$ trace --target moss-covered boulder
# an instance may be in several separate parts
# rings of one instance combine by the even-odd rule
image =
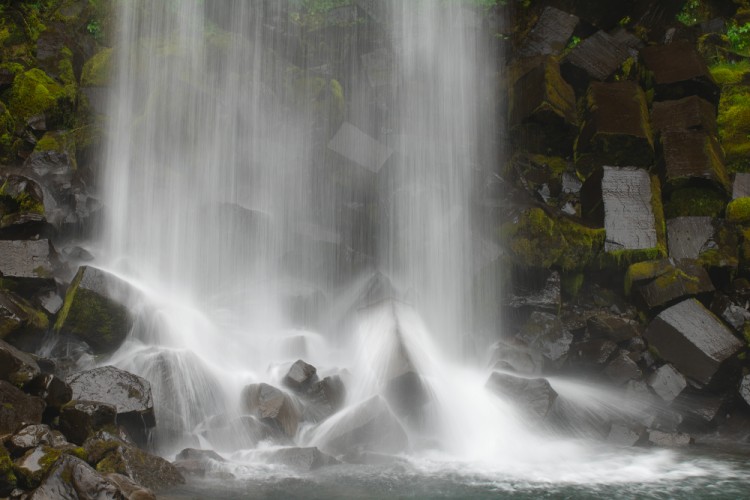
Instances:
[[[95,352],[100,353],[112,352],[123,342],[131,328],[133,319],[123,302],[127,294],[127,285],[113,275],[92,267],[81,266],[66,293],[65,300],[54,327],[55,332],[75,335],[88,343]]]
[[[79,457],[69,454],[62,454],[47,468],[48,472],[39,485],[29,498],[38,499],[67,498],[71,499],[82,498],[105,498],[110,499],[133,498],[142,498],[147,499],[154,498],[153,496],[135,497],[127,497],[116,484],[107,480]]]
[[[642,262],[631,265],[626,275],[626,290],[633,295],[642,308],[651,313],[657,312],[667,306],[689,297],[707,297],[714,292],[714,287],[708,273],[696,260],[690,259],[673,260],[668,258],[663,260]]]
[[[71,85],[64,85],[55,81],[41,69],[35,68],[16,75],[11,90],[8,106],[10,113],[24,125],[34,118],[43,115],[45,119],[47,127],[52,127],[71,124],[71,119],[74,115],[75,87]]]
[[[731,221],[742,222],[750,222],[750,197],[743,197],[732,200],[726,207],[726,218]]]
[[[76,156],[76,145],[73,133],[60,131],[46,132],[43,137],[38,141],[33,150],[24,163],[24,167],[29,168],[43,180],[48,187],[58,188],[69,186],[77,169]]]
[[[727,201],[727,197],[723,190],[718,189],[709,185],[695,186],[688,185],[664,194],[664,214],[667,219],[672,219],[677,217],[698,216],[702,216],[715,218],[724,216]]]
[[[588,87],[590,81],[606,81],[630,56],[631,44],[640,42],[637,38],[633,41],[627,37],[615,37],[601,30],[584,39],[567,54],[561,63],[561,70],[564,77],[573,87],[578,95],[583,95]]]
[[[0,496],[5,497],[9,496],[12,491],[16,488],[17,482],[17,478],[13,469],[13,463],[7,449],[0,442]]]
[[[705,183],[725,193],[731,192],[731,184],[724,163],[724,154],[716,138],[705,132],[687,129],[670,128],[661,131],[659,143],[663,160],[661,168],[666,190],[671,190],[697,183]]]
[[[714,267],[736,269],[739,262],[739,235],[737,226],[722,219],[716,219],[709,217],[678,217],[667,221],[667,228],[669,247],[669,256],[675,259],[696,259],[704,266],[709,268]]]
[[[13,343],[17,341],[21,341],[25,336],[40,336],[45,334],[49,328],[49,319],[45,313],[37,309],[30,303],[21,297],[9,291],[0,289],[0,339],[6,340]]]
[[[111,76],[112,66],[112,62],[113,48],[104,48],[97,53],[84,63],[81,76],[81,87],[105,87],[109,85]]]
[[[0,380],[5,380],[16,386],[20,387],[30,382],[41,373],[41,371],[36,361],[29,355],[17,349],[3,340],[0,340]]]

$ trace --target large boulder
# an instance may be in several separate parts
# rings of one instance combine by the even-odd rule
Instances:
[[[33,343],[46,334],[49,328],[49,319],[46,314],[21,297],[9,291],[0,289],[0,339],[7,339],[12,342],[19,344]]]
[[[97,430],[114,426],[116,422],[116,410],[114,406],[109,404],[92,401],[78,400],[73,400],[61,408],[59,420],[59,427],[69,441],[80,445],[84,443],[88,437]]]
[[[259,418],[264,422],[279,429],[288,437],[292,438],[296,435],[301,415],[294,401],[284,392],[265,383],[252,384],[244,388],[242,394],[242,399],[245,409],[251,414]]]
[[[36,240],[0,240],[0,272],[4,277],[13,278],[39,279],[50,280],[54,273],[54,261],[56,257],[49,241],[44,239]]]
[[[579,21],[578,17],[550,6],[547,6],[542,12],[533,28],[524,39],[517,52],[517,57],[530,57],[540,55],[555,55],[560,53],[565,47]]]
[[[661,131],[659,142],[663,159],[662,170],[662,175],[665,182],[665,189],[674,190],[692,183],[704,183],[722,192],[731,192],[731,184],[724,163],[724,153],[716,137],[700,130],[669,128]]]
[[[15,385],[21,386],[30,382],[41,373],[39,366],[35,360],[29,355],[19,350],[0,339],[0,380],[5,380]]]
[[[615,343],[626,342],[640,335],[638,323],[633,320],[628,319],[606,312],[599,312],[587,318],[586,325],[586,330],[592,339],[606,339]]]
[[[37,424],[41,423],[45,404],[43,400],[37,397],[29,396],[11,384],[0,379],[0,436],[14,433],[25,424]]]
[[[541,421],[546,417],[557,398],[557,394],[545,378],[525,378],[493,371],[485,386],[493,392],[506,398],[515,403],[520,410],[535,421]]]
[[[657,102],[653,103],[651,115],[652,127],[655,135],[669,129],[690,130],[697,130],[712,135],[717,135],[716,109],[707,101],[697,96],[690,96],[680,99]]]
[[[186,448],[176,455],[173,465],[184,475],[201,476],[205,476],[208,471],[217,463],[225,463],[225,459],[212,450],[195,449],[191,448]]]
[[[705,266],[737,269],[739,262],[739,238],[736,228],[722,220],[709,217],[693,217],[687,216],[674,218],[667,221],[667,231],[669,251],[669,256],[675,259],[696,259]]]
[[[661,357],[668,361],[683,374],[702,384],[708,384],[724,362],[744,347],[744,343],[734,336],[722,322],[695,299],[687,299],[663,311],[648,325],[645,336],[651,346],[657,349]]]
[[[28,496],[28,500],[69,499],[77,499],[82,498],[108,500],[124,500],[131,497],[127,497],[120,491],[116,485],[106,479],[82,460],[76,457],[68,455],[62,455],[52,466],[40,485]]]
[[[67,290],[63,307],[53,328],[59,333],[72,334],[87,342],[95,353],[108,353],[114,351],[125,339],[131,328],[133,320],[131,315],[124,303],[128,292],[128,286],[113,275],[92,267],[81,266]]]
[[[631,380],[639,379],[642,375],[641,370],[628,354],[627,351],[621,350],[608,364],[604,370],[605,375],[616,385],[622,385]]]

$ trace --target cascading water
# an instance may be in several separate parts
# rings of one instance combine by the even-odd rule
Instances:
[[[403,425],[407,447],[395,429],[395,446],[382,451],[408,451],[424,471],[469,468],[485,478],[500,474],[532,481],[617,481],[608,474],[613,467],[629,467],[628,480],[652,480],[671,467],[673,457],[667,452],[628,456],[591,450],[590,446],[532,432],[512,405],[485,390],[484,353],[501,326],[478,304],[493,303],[476,284],[483,265],[493,257],[493,245],[481,237],[485,223],[471,204],[475,174],[496,162],[494,102],[496,64],[479,11],[461,1],[360,1],[359,9],[379,22],[368,29],[346,11],[334,21],[321,13],[301,20],[293,2],[184,0],[179,2],[145,1],[120,2],[116,84],[111,97],[104,198],[109,204],[102,242],[102,265],[140,290],[131,307],[139,314],[130,338],[110,361],[151,381],[159,421],[153,438],[156,450],[169,455],[186,446],[212,447],[239,462],[263,461],[252,450],[266,446],[243,423],[242,387],[263,381],[278,386],[291,363],[300,357],[317,366],[320,376],[340,374],[347,388],[346,407],[323,422],[303,421],[291,441],[348,454],[340,430],[359,414],[372,412]],[[594,391],[582,398],[611,408],[611,401]],[[558,382],[573,400],[582,390]]]

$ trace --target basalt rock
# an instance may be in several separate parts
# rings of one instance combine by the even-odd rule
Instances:
[[[519,57],[528,57],[540,55],[553,55],[558,54],[564,49],[574,30],[579,20],[577,16],[562,11],[553,7],[546,7],[530,32],[525,38],[517,53]]]
[[[663,176],[665,183],[665,189],[675,189],[685,186],[690,183],[703,182],[708,184],[718,190],[727,192],[731,191],[731,185],[724,164],[724,154],[716,138],[708,133],[699,130],[670,128],[661,131],[659,142],[663,160]]]
[[[317,371],[315,367],[301,360],[297,360],[290,368],[283,381],[284,385],[290,388],[296,392],[305,392],[309,387],[311,385],[317,381]]]
[[[17,477],[13,470],[13,463],[9,454],[5,447],[0,442],[0,496],[7,497],[13,492],[17,485]]]
[[[546,417],[555,401],[557,394],[545,378],[524,378],[497,372],[493,372],[487,382],[486,387],[493,392],[511,400],[515,404],[530,418],[536,421],[541,421]]]
[[[10,291],[0,289],[0,339],[5,339],[17,345],[30,345],[40,342],[41,338],[49,330],[49,319],[45,313],[20,296]]]
[[[45,239],[37,240],[0,240],[0,272],[4,277],[13,278],[39,279],[50,280],[54,273],[54,265],[55,255],[50,243]]]
[[[635,321],[623,318],[610,313],[600,312],[589,317],[586,322],[586,328],[588,333],[591,338],[607,339],[615,343],[619,343],[629,341],[640,334],[638,325]]]
[[[64,381],[55,375],[48,373],[42,373],[30,381],[24,388],[27,393],[41,398],[46,402],[45,416],[53,417],[57,415],[62,407],[72,399],[73,395],[71,387]]]
[[[272,422],[268,423],[264,420],[251,415],[243,415],[238,417],[230,418],[225,415],[218,415],[210,418],[198,425],[195,432],[208,442],[216,450],[222,452],[234,452],[238,450],[254,448],[263,440],[285,445],[290,443],[290,438]]]
[[[31,424],[21,429],[6,441],[6,445],[9,451],[15,456],[21,455],[34,448],[42,446],[46,446],[54,448],[62,448],[68,446],[72,446],[59,431],[53,430],[48,426],[44,424]]]
[[[305,396],[305,402],[303,413],[305,419],[314,422],[319,422],[329,417],[342,408],[345,400],[346,392],[343,382],[338,375],[334,375],[327,377],[311,385]]]
[[[21,386],[30,382],[41,373],[41,371],[36,361],[29,355],[17,349],[4,341],[0,340],[0,380],[5,380],[17,386]]]
[[[76,457],[68,455],[62,455],[52,466],[48,473],[39,486],[26,498],[30,500],[69,499],[87,498],[91,499],[122,500],[134,497],[127,497],[120,491],[116,485],[106,479],[82,460]]]
[[[129,500],[157,500],[157,498],[151,490],[142,486],[134,481],[130,478],[121,474],[113,473],[107,473],[104,477],[118,488],[122,495]]]
[[[580,42],[563,60],[561,64],[561,70],[564,77],[576,90],[580,95],[585,92],[591,80],[600,81],[606,81],[631,55],[631,49],[624,38],[617,38],[605,32],[600,30]]]
[[[707,271],[696,261],[689,259],[683,259],[676,261],[669,259],[661,261],[649,261],[634,264],[630,266],[626,275],[626,283],[630,283],[630,289],[646,310],[650,311],[659,310],[664,307],[687,297],[706,296],[714,292],[714,287]],[[652,279],[638,279],[649,274],[649,267],[655,271]]]
[[[29,396],[11,384],[3,380],[0,380],[0,410],[0,435],[10,434],[14,433],[26,424],[40,424],[42,421],[42,416],[45,406],[44,400],[36,397]]]
[[[658,134],[669,129],[688,130],[700,131],[712,136],[717,135],[716,114],[716,109],[711,103],[697,96],[690,96],[680,99],[657,102],[653,103],[651,115],[651,123],[654,134]]]
[[[527,307],[536,310],[545,310],[549,312],[556,313],[560,311],[562,301],[561,288],[561,277],[559,272],[553,271],[549,275],[541,289],[527,291],[523,293],[514,294],[509,301],[509,305],[514,308],[520,308]]]
[[[74,400],[63,406],[60,412],[59,423],[60,429],[69,441],[80,445],[84,443],[88,437],[97,430],[111,426],[114,426],[116,419],[116,409],[113,405],[92,401],[78,400]]]
[[[182,475],[174,465],[160,457],[149,454],[132,446],[120,446],[108,452],[97,464],[96,468],[98,472],[107,474],[112,473],[122,474],[143,486],[157,492],[186,482]]]
[[[558,368],[563,364],[568,354],[574,336],[565,328],[562,322],[557,316],[547,313],[534,311],[522,329],[520,337],[531,348],[541,353],[544,359],[545,369]]]
[[[661,357],[673,364],[680,372],[702,384],[708,384],[723,363],[743,347],[743,343],[733,335],[722,322],[695,299],[688,299],[661,312],[649,325],[644,335],[651,346],[657,349]]]
[[[656,370],[648,379],[648,384],[658,396],[662,398],[665,402],[670,403],[679,396],[682,391],[687,387],[687,383],[684,377],[670,364],[665,364]]]
[[[610,429],[609,433],[606,438],[607,442],[619,446],[634,446],[642,441],[645,436],[645,428],[632,428],[632,427],[619,424],[613,424]]]
[[[750,375],[746,375],[741,379],[738,392],[747,405],[750,405]]]
[[[642,376],[642,372],[635,362],[628,355],[627,351],[620,351],[620,353],[608,364],[604,370],[604,372],[611,381],[617,385],[622,385],[631,380],[637,379]]]
[[[573,366],[577,369],[582,368],[603,368],[606,364],[618,350],[617,344],[610,340],[600,338],[598,339],[593,339],[574,344],[571,349],[572,355],[570,361]]]
[[[0,236],[7,239],[16,236],[20,238],[32,237],[39,234],[46,235],[48,232],[45,225],[46,221],[44,199],[44,192],[37,182],[24,175],[0,175]]]
[[[667,221],[667,231],[670,257],[677,259],[688,258],[693,259],[697,259],[703,251],[708,250],[709,241],[712,237],[714,233],[714,229],[711,217],[678,217]]]
[[[296,405],[288,395],[276,388],[265,383],[249,385],[243,389],[242,397],[246,410],[263,421],[281,430],[286,436],[293,438],[296,434],[299,423],[300,415]]]

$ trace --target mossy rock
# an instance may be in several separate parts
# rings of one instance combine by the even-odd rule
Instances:
[[[84,64],[81,76],[81,87],[96,87],[109,85],[112,71],[113,48],[105,48],[93,56]]]
[[[75,87],[70,85],[62,85],[51,78],[42,70],[36,68],[16,75],[12,86],[8,105],[10,113],[18,121],[25,123],[34,116],[44,114],[48,121],[47,126],[64,125],[70,122],[73,116],[75,95]]]
[[[742,222],[750,222],[750,198],[743,197],[731,201],[726,208],[726,219],[731,221]]]
[[[16,488],[17,484],[17,478],[13,468],[13,462],[7,450],[4,445],[0,442],[0,497],[4,497],[9,496],[12,490]]]
[[[727,169],[731,172],[750,172],[750,142],[748,138],[750,134],[750,85],[745,85],[724,86],[721,97],[717,119],[719,134],[725,155]]]
[[[541,208],[532,208],[523,213],[517,221],[504,224],[501,229],[501,236],[512,262],[520,266],[530,268],[559,268],[565,270],[583,269],[595,259],[603,249],[605,234],[604,229],[591,228],[566,217],[553,217]]]
[[[667,219],[686,216],[706,216],[715,218],[720,217],[724,214],[725,208],[727,203],[725,194],[716,189],[707,186],[701,187],[690,186],[675,190],[669,195],[669,199],[664,204],[664,211]]]
[[[27,301],[14,293],[0,289],[0,338],[11,343],[27,335],[36,334],[43,335],[49,330],[49,319],[45,313],[36,309]]]
[[[115,473],[121,474],[130,478],[139,484],[155,491],[175,486],[184,483],[184,478],[176,467],[164,459],[147,453],[134,447],[126,445],[122,445],[108,453],[97,463],[96,470],[102,474]]]
[[[18,479],[19,484],[27,489],[37,488],[51,468],[64,452],[62,450],[46,446],[40,446],[30,450],[15,462],[14,467],[14,471]]]
[[[12,175],[5,178],[0,177],[0,232],[5,229],[29,223],[41,223],[45,221],[45,209],[43,199],[43,192],[41,188],[36,182],[23,176]]]

